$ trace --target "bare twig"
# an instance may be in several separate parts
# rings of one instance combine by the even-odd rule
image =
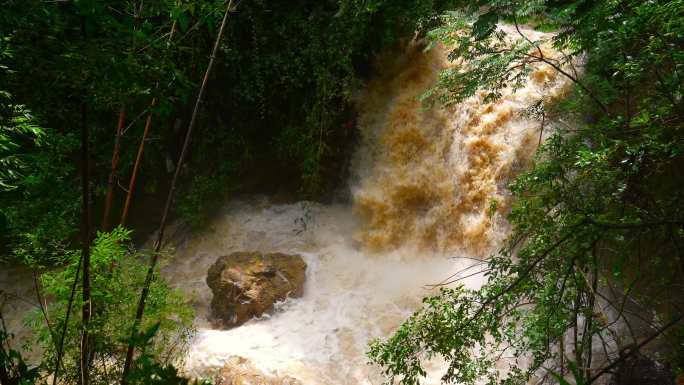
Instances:
[[[55,349],[57,347],[57,343],[53,329],[48,315],[47,308],[47,304],[45,303],[41,294],[37,273],[35,269],[32,269],[34,288],[39,306],[40,309],[49,332],[52,340],[55,345]]]
[[[473,264],[458,271],[452,274],[436,284],[428,284],[423,286],[430,287],[435,287],[447,285],[453,282],[451,279],[460,275],[467,271],[479,266],[487,264],[489,262],[478,260],[478,263]],[[456,280],[463,279],[464,278],[459,278]],[[484,269],[483,272],[489,269]]]
[[[608,113],[609,111],[607,107],[603,103],[586,85],[577,78],[570,74],[559,66],[548,59],[544,57],[539,57],[534,55],[528,54],[522,54],[525,56],[545,63],[553,67],[556,71],[560,73],[569,79],[574,83],[584,90],[587,94],[600,108],[603,112]]]
[[[157,99],[155,96],[152,100],[148,109],[149,111],[141,140],[138,149],[130,180],[126,198],[120,221],[120,226],[125,226],[135,186],[140,165],[144,151],[145,144],[151,128],[152,120],[152,111],[157,103]]]
[[[514,14],[514,22],[516,30],[520,36],[537,49],[538,56],[530,54],[523,54],[524,56],[538,60],[547,64],[579,86],[581,88],[586,91],[590,98],[594,100],[597,104],[604,112],[608,112],[607,107],[593,93],[584,83],[580,81],[578,77],[570,74],[561,68],[561,66],[553,62],[554,60],[545,57],[539,45],[532,41],[521,31]]]
[[[671,220],[666,220],[651,222],[646,222],[630,224],[626,223],[612,223],[600,221],[595,220],[591,218],[587,218],[588,221],[593,224],[601,227],[613,229],[632,229],[652,227],[666,226],[671,225],[677,225],[679,226],[684,225],[684,221],[675,219]]]
[[[491,271],[493,269],[483,269],[469,274],[452,279],[450,278],[456,277],[459,273],[453,275],[446,280],[441,282],[437,284],[428,284],[423,286],[431,289],[433,288],[446,286],[466,279],[481,274]]]
[[[149,107],[147,107],[137,115],[122,131],[122,135],[125,135],[127,131],[131,128],[149,111]]]

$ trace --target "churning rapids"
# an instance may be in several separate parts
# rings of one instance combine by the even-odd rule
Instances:
[[[370,339],[387,336],[431,293],[431,287],[496,251],[508,232],[504,217],[510,200],[506,186],[512,176],[524,168],[540,142],[540,122],[523,113],[537,101],[558,98],[567,88],[567,83],[549,67],[540,66],[531,72],[526,86],[514,93],[509,91],[497,102],[485,103],[479,94],[454,107],[425,109],[419,96],[437,80],[440,71],[450,66],[444,49],[437,47],[425,52],[413,47],[404,56],[378,67],[378,75],[358,98],[360,142],[352,163],[351,203],[327,205],[308,202],[280,205],[259,197],[228,203],[209,228],[198,234],[175,234],[173,255],[162,271],[168,280],[192,296],[197,312],[197,333],[184,363],[187,375],[210,376],[232,356],[244,357],[263,372],[279,377],[291,376],[306,384],[381,384],[380,370],[368,364],[365,354]],[[208,268],[220,255],[249,250],[302,254],[308,265],[304,296],[278,304],[276,313],[229,330],[214,330],[207,321],[211,293],[205,281]],[[438,383],[443,362],[429,362],[427,384]],[[482,277],[472,277],[464,283],[476,287]]]

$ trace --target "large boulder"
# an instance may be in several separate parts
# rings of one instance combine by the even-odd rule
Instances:
[[[219,372],[214,381],[216,385],[302,385],[299,381],[289,376],[279,377],[268,375],[259,370],[245,358],[237,356],[231,356]]]
[[[277,253],[263,254],[259,252],[236,252],[229,255],[220,257],[208,270],[207,283],[213,293],[211,304],[212,316],[216,324],[228,328],[238,326],[252,318],[273,311],[275,303],[290,297],[298,297],[302,295],[305,278],[306,264],[300,256]]]

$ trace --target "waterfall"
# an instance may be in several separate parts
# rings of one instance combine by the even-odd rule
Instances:
[[[483,92],[453,107],[426,109],[418,99],[436,80],[439,72],[450,65],[442,48],[435,48],[425,53],[413,48],[407,55],[406,64],[391,69],[371,83],[360,105],[362,113],[359,128],[364,139],[355,164],[356,180],[353,187],[354,211],[363,219],[358,238],[372,251],[390,250],[407,245],[416,245],[423,249],[441,252],[460,252],[484,258],[501,242],[507,231],[504,215],[510,201],[506,183],[524,167],[540,142],[540,122],[525,116],[526,110],[543,98],[546,102],[559,96],[566,88],[567,81],[558,78],[550,66],[539,66],[530,75],[530,81],[515,93],[508,90],[500,100],[485,104]]]
[[[523,113],[535,102],[560,97],[568,85],[551,67],[538,66],[523,89],[505,92],[500,100],[486,104],[481,93],[455,106],[426,108],[419,99],[428,87],[434,85],[441,70],[450,66],[444,49],[438,46],[426,52],[411,46],[403,57],[379,61],[377,74],[358,99],[360,144],[352,163],[352,204],[324,205],[308,202],[283,205],[272,204],[265,198],[231,202],[215,222],[210,232],[191,237],[178,246],[173,263],[164,270],[165,276],[196,296],[199,332],[187,357],[186,370],[192,375],[205,375],[222,366],[230,356],[242,356],[264,372],[276,376],[291,376],[306,384],[381,384],[380,369],[368,365],[365,353],[369,340],[389,335],[432,291],[434,286],[497,250],[508,231],[504,217],[510,202],[507,182],[528,163],[540,140],[540,122]],[[204,282],[208,266],[219,256],[240,250],[273,251],[302,254],[308,265],[304,297],[279,303],[276,313],[231,330],[213,330],[207,321],[211,293]],[[428,363],[427,384],[438,383],[443,363],[438,360]],[[481,284],[482,276],[473,276],[462,282],[474,288]]]

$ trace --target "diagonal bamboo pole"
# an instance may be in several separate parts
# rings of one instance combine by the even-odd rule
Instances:
[[[76,286],[79,280],[80,272],[82,263],[82,259],[83,255],[81,254],[77,263],[76,268],[75,276],[71,286],[70,295],[68,302],[64,323],[62,327],[62,331],[60,337],[59,345],[57,350],[57,354],[54,372],[53,377],[52,385],[56,385],[57,383],[59,373],[59,369],[62,365],[62,359],[64,348],[64,344],[70,316],[73,304],[74,297],[76,292]]]
[[[83,197],[82,230],[81,230],[83,273],[82,290],[83,301],[82,308],[82,324],[80,365],[81,373],[81,385],[89,385],[89,332],[88,332],[91,314],[90,271],[90,202],[89,197],[90,193],[89,182],[89,131],[87,117],[87,107],[84,101],[82,107],[82,124],[81,143],[82,147],[81,151],[82,175],[82,193]]]
[[[152,255],[144,284],[139,301],[128,347],[121,380],[121,385],[127,385],[129,372],[132,364],[135,347],[134,338],[143,316],[147,299],[163,240],[165,228],[180,172],[188,149],[191,136],[196,123],[199,111],[210,74],[214,65],[215,59],[227,22],[229,14],[235,10],[233,6],[233,0],[230,0],[226,8],[212,51],[195,104],[182,149],[168,194],[154,246],[154,250]]]
[[[148,113],[142,138],[139,145],[137,154],[128,188],[127,194],[120,222],[120,226],[125,226],[130,208],[141,161],[144,151],[144,147],[151,129],[152,123],[153,110],[157,103],[157,97],[154,96],[148,108]],[[167,43],[167,53],[168,51],[168,47],[173,39],[176,29],[176,20],[172,24]],[[159,82],[156,83],[155,90],[159,90]],[[142,1],[140,6],[142,7]]]

